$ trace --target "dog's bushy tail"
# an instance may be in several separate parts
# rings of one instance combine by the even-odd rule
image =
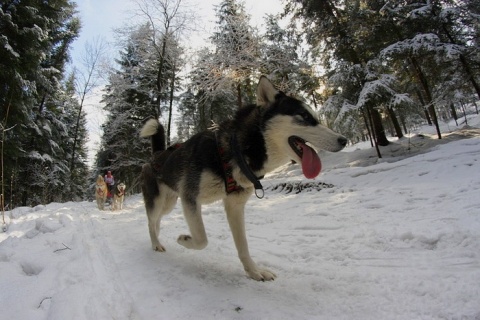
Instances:
[[[165,132],[164,127],[160,124],[158,120],[154,119],[149,119],[142,128],[140,133],[140,137],[151,137],[152,153],[159,151],[163,151],[166,149],[166,145]]]

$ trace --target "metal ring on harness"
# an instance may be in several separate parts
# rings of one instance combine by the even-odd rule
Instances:
[[[259,180],[247,164],[245,159],[241,153],[239,148],[237,138],[235,133],[233,133],[231,139],[230,145],[232,150],[233,150],[234,158],[237,162],[242,172],[254,186],[255,190],[255,195],[261,200],[264,196],[264,190],[262,185]],[[258,194],[259,190],[262,190],[261,195]]]

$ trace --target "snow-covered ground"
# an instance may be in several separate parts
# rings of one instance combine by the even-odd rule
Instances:
[[[267,196],[260,201],[253,196],[247,205],[246,223],[251,254],[258,264],[274,271],[278,277],[274,282],[257,282],[247,278],[238,259],[221,203],[204,206],[204,220],[209,236],[209,246],[201,251],[190,251],[176,244],[177,236],[188,231],[179,206],[162,221],[161,239],[168,252],[158,253],[151,250],[143,204],[140,194],[126,198],[126,208],[120,212],[99,211],[93,202],[68,203],[17,209],[7,213],[8,230],[0,235],[0,319],[272,319],[480,319],[480,141],[479,118],[469,120],[470,128],[445,134],[441,142],[427,131],[397,141],[381,151],[384,156],[379,162],[373,148],[354,146],[337,154],[322,154],[323,172],[315,181],[326,183],[320,191],[305,190],[297,194],[278,187],[279,183],[305,183],[297,166],[287,165],[263,180]]]

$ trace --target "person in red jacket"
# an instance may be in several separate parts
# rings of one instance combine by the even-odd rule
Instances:
[[[108,187],[108,191],[107,200],[109,202],[113,195],[113,191],[114,183],[115,183],[114,178],[111,172],[112,171],[108,171],[104,178],[104,180],[106,183]]]

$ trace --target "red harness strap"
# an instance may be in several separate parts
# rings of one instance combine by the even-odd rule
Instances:
[[[239,186],[236,181],[233,177],[232,171],[232,166],[226,157],[224,149],[220,146],[218,144],[218,150],[222,164],[222,167],[224,175],[225,187],[227,194],[243,190],[243,187]]]

